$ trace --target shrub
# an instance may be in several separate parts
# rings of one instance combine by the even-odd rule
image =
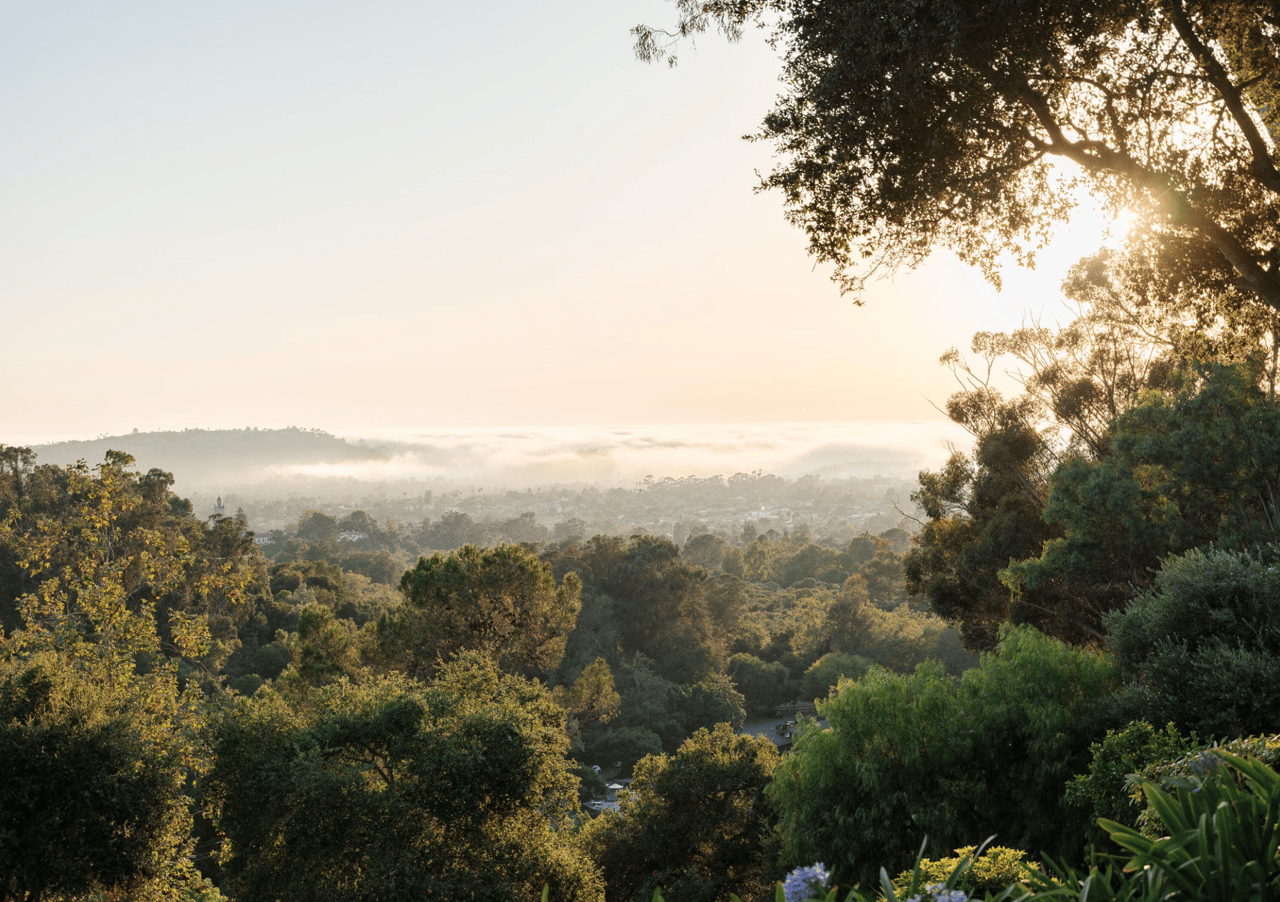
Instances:
[[[1005,845],[1063,854],[1076,853],[1085,815],[1061,799],[1068,778],[1085,767],[1089,745],[1107,727],[1102,702],[1113,691],[1115,671],[1111,659],[1062,644],[1027,628],[1007,629],[999,648],[958,679],[948,678],[939,663],[922,664],[913,675],[899,676],[874,667],[859,682],[844,681],[829,699],[819,702],[819,711],[830,721],[830,729],[804,728],[791,755],[781,762],[769,793],[779,808],[785,865],[826,861],[840,884],[873,881],[881,864],[896,870],[908,866],[927,835],[933,850],[945,850],[997,833]]]
[[[914,881],[932,885],[940,884],[963,891],[970,896],[983,896],[989,893],[996,894],[1016,884],[1026,885],[1027,869],[1038,872],[1036,864],[1025,862],[1025,851],[992,845],[976,856],[976,846],[967,846],[955,849],[955,857],[935,860],[923,859],[917,865],[918,874],[912,870],[905,871],[893,882],[899,896],[909,895]],[[950,879],[958,868],[959,873],[954,880]]]
[[[1183,781],[1171,794],[1148,780],[1141,789],[1170,835],[1156,840],[1133,828],[1104,820],[1102,824],[1116,842],[1134,855],[1126,868],[1133,871],[1151,870],[1168,888],[1167,894],[1205,902],[1234,902],[1241,899],[1274,899],[1280,890],[1280,824],[1276,815],[1280,808],[1280,776],[1263,762],[1218,751],[1211,755],[1215,762],[1200,779]]]
[[[1141,771],[1141,779],[1129,787],[1130,798],[1136,808],[1140,808],[1140,814],[1132,820],[1146,835],[1153,836],[1167,832],[1168,827],[1161,822],[1158,812],[1151,805],[1142,787],[1147,783],[1153,783],[1165,789],[1174,789],[1202,778],[1210,771],[1216,771],[1222,754],[1253,758],[1273,767],[1280,763],[1280,734],[1265,736],[1242,737],[1211,746],[1198,745],[1152,763]]]
[[[1110,615],[1106,621],[1126,683],[1124,706],[1135,718],[1155,723],[1176,722],[1180,728],[1216,738],[1280,730],[1280,711],[1273,701],[1280,696],[1280,568],[1252,554],[1195,550],[1164,562],[1152,591],[1137,598],[1126,610]]]
[[[1195,742],[1194,733],[1189,737],[1182,735],[1172,723],[1160,731],[1144,721],[1135,721],[1121,729],[1108,731],[1101,742],[1091,745],[1092,760],[1087,773],[1076,775],[1066,787],[1065,798],[1067,803],[1087,809],[1089,826],[1085,841],[1094,845],[1110,845],[1109,835],[1096,824],[1099,817],[1130,824],[1136,823],[1143,810],[1141,794],[1136,795],[1127,777],[1160,762],[1178,757],[1192,748]]]
[[[1218,751],[1213,756],[1217,764],[1169,791],[1147,780],[1140,789],[1169,831],[1169,836],[1154,838],[1105,818],[1102,824],[1117,845],[1133,857],[1122,867],[1110,860],[1084,873],[1048,858],[1043,869],[1023,869],[1020,883],[986,889],[987,902],[1164,902],[1175,899],[1214,902],[1276,899],[1280,883],[1280,776],[1263,762]],[[969,876],[962,862],[937,883],[922,886],[924,882],[945,872],[933,862],[918,861],[915,871],[903,875],[897,885],[881,875],[879,902],[897,902],[912,893],[907,902],[920,902],[929,896],[935,902],[967,902],[963,882]],[[845,902],[874,902],[878,897],[857,886],[845,896]],[[823,902],[839,902],[838,889],[816,897]],[[780,883],[775,900],[786,902]]]

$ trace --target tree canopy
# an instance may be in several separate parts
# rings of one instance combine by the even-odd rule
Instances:
[[[755,138],[773,142],[780,162],[761,184],[783,192],[788,218],[807,233],[812,255],[833,265],[843,289],[856,291],[876,269],[917,264],[935,248],[947,246],[998,283],[999,256],[1007,252],[1028,263],[1085,186],[1111,210],[1139,210],[1169,263],[1191,280],[1234,281],[1254,300],[1280,310],[1276,214],[1280,191],[1274,136],[1280,121],[1280,21],[1272,3],[1210,0],[1005,0],[983,3],[955,0],[677,0],[678,21],[671,31],[642,24],[633,30],[640,59],[673,59],[677,43],[712,28],[735,40],[751,25],[765,27],[782,56],[784,90]],[[870,270],[854,271],[858,261],[870,261]]]
[[[453,553],[420,558],[416,566],[404,574],[400,584],[409,604],[406,613],[413,636],[414,669],[431,666],[436,656],[448,657],[464,649],[478,649],[509,670],[520,668],[555,668],[564,654],[566,634],[573,628],[580,606],[581,583],[577,576],[569,573],[558,588],[550,567],[519,546],[506,544],[483,549],[467,544]]]
[[[597,902],[602,896],[597,876],[556,827],[569,822],[578,807],[576,782],[567,763],[563,713],[540,684],[499,673],[491,662],[470,651],[441,669],[430,688],[393,674],[357,685],[342,680],[319,689],[304,706],[293,705],[282,695],[266,689],[238,707],[221,725],[209,785],[227,841],[223,859],[227,881],[239,898],[384,900],[440,897],[476,900],[534,898],[546,883],[555,898]]]
[[[635,777],[617,810],[603,815],[589,826],[584,842],[605,875],[608,902],[648,902],[656,889],[691,902],[715,902],[730,893],[762,899],[773,875],[767,872],[768,850],[775,818],[764,794],[780,756],[767,739],[736,734],[726,723],[711,729],[699,729],[672,757],[648,756],[637,765]]]

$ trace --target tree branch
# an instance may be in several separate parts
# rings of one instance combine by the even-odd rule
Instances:
[[[1037,146],[1048,152],[1071,160],[1087,170],[1121,176],[1136,186],[1145,190],[1162,204],[1175,221],[1204,235],[1235,269],[1244,286],[1270,307],[1280,311],[1280,280],[1266,270],[1236,236],[1191,203],[1183,193],[1175,189],[1167,177],[1144,166],[1134,159],[1111,148],[1102,142],[1093,140],[1070,141],[1065,135],[1047,101],[1024,79],[1017,91],[1049,136],[1049,142],[1038,141]]]
[[[1231,116],[1248,143],[1252,156],[1252,171],[1261,183],[1273,192],[1280,193],[1280,172],[1275,167],[1269,146],[1244,106],[1241,89],[1232,83],[1230,76],[1211,50],[1196,33],[1180,0],[1170,0],[1165,5],[1165,9],[1181,39],[1205,71],[1208,79],[1222,97]]]

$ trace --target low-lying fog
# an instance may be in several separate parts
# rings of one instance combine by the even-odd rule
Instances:
[[[948,455],[949,443],[964,444],[964,434],[949,422],[864,422],[840,424],[776,424],[648,427],[550,427],[519,429],[420,430],[366,437],[355,444],[386,456],[359,460],[286,464],[269,468],[276,476],[343,477],[366,481],[416,480],[501,488],[520,488],[569,483],[631,486],[649,477],[713,476],[758,471],[788,478],[812,475],[827,477],[913,476],[922,468],[938,466]]]
[[[426,483],[429,488],[482,487],[489,491],[569,484],[633,487],[647,478],[726,475],[758,471],[787,478],[815,475],[830,478],[881,476],[912,479],[920,469],[941,465],[951,444],[967,446],[966,436],[950,422],[883,422],[621,427],[575,427],[428,429],[337,437],[321,431],[296,429],[193,430],[131,434],[37,446],[38,461],[66,465],[80,459],[97,464],[109,448],[133,454],[140,469],[159,467],[175,474],[177,492],[202,494],[241,488],[266,496],[303,490],[323,494],[325,485]]]

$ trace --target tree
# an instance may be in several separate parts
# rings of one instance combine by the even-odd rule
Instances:
[[[827,610],[823,630],[827,640],[827,650],[853,655],[862,652],[867,643],[868,609],[870,602],[866,581],[860,575],[852,575],[844,583],[840,592]]]
[[[556,827],[568,823],[578,810],[577,786],[564,755],[567,747],[564,714],[540,684],[497,672],[492,662],[471,652],[443,668],[430,688],[395,674],[355,686],[343,680],[319,690],[297,709],[268,687],[240,705],[222,723],[208,785],[226,841],[222,861],[229,886],[237,898],[295,901],[342,898],[358,902],[426,898],[494,900],[535,897],[548,884],[553,898],[593,902],[603,897],[595,870]]]
[[[718,570],[728,548],[728,544],[723,538],[711,534],[703,533],[690,537],[684,544],[682,554],[684,558],[694,564],[710,571]]]
[[[583,620],[572,641],[583,647],[588,660],[602,654],[615,666],[625,657],[642,654],[670,681],[690,684],[719,669],[724,653],[724,635],[743,603],[737,582],[728,576],[713,578],[703,569],[681,559],[679,548],[667,538],[641,535],[627,539],[598,535],[586,542],[559,547],[544,554],[556,572],[581,576],[586,598]],[[595,637],[580,636],[584,627],[593,630]]]
[[[298,522],[296,533],[297,537],[310,542],[332,544],[337,542],[340,529],[338,519],[318,511],[313,511],[303,516]]]
[[[405,573],[400,583],[408,604],[403,612],[412,636],[412,670],[432,667],[437,658],[447,658],[465,649],[479,650],[507,670],[543,670],[556,667],[564,653],[566,636],[573,627],[580,605],[581,582],[576,575],[568,574],[557,588],[550,567],[519,546],[501,545],[484,550],[468,544],[450,554],[420,558],[416,566]]]
[[[588,666],[569,688],[557,687],[555,694],[556,699],[579,724],[608,723],[618,712],[620,698],[615,689],[612,673],[604,658],[598,658]]]
[[[1173,375],[1170,395],[1149,394],[1111,424],[1106,455],[1099,460],[1070,459],[1053,474],[1044,518],[1062,533],[1045,544],[1041,554],[1011,564],[1001,576],[1019,603],[1067,612],[1086,630],[1100,635],[1102,618],[1150,586],[1163,558],[1212,543],[1233,550],[1274,542],[1280,527],[1280,412],[1261,384],[1261,369],[1256,360],[1252,365],[1202,365],[1186,367]]]
[[[242,521],[224,519],[207,525],[190,516],[189,509],[169,492],[174,477],[155,468],[144,474],[129,471],[133,457],[110,450],[102,464],[92,469],[82,462],[66,468],[40,466],[31,474],[21,503],[12,505],[0,521],[0,550],[22,573],[12,605],[11,651],[22,652],[54,646],[72,658],[95,658],[114,674],[132,674],[137,656],[177,658],[212,669],[233,650],[237,626],[249,614],[248,600],[265,576],[263,561]]]
[[[854,655],[847,655],[836,652],[829,652],[815,662],[805,673],[801,682],[800,698],[804,700],[814,700],[827,697],[830,690],[844,678],[855,680],[859,679],[874,665],[870,660]]]
[[[604,874],[608,902],[647,902],[659,888],[670,898],[700,902],[717,902],[732,893],[748,899],[762,897],[774,878],[770,834],[775,818],[763,794],[780,759],[774,745],[765,739],[735,734],[726,724],[697,731],[672,757],[648,756],[637,765],[634,778],[617,811],[605,813],[589,825],[583,841]]]
[[[160,713],[141,696],[104,679],[85,679],[83,671],[44,651],[26,660],[0,661],[0,901],[31,902],[55,898],[81,898],[92,892],[142,900],[167,896],[161,889],[191,884],[197,878],[189,860],[191,819],[184,787],[187,772],[181,746],[168,740]]]
[[[1048,472],[1045,459],[1051,453],[1044,435],[1030,423],[1024,405],[981,392],[952,399],[953,417],[969,421],[979,434],[971,457],[956,451],[939,473],[921,472],[919,489],[911,496],[928,518],[917,540],[917,546],[904,559],[907,591],[924,595],[937,615],[959,623],[966,647],[977,652],[995,647],[1000,625],[1012,618],[1008,588],[999,582],[999,573],[1013,560],[1034,556],[1058,531],[1042,520]],[[1020,619],[1036,622],[1038,612],[1024,608]],[[977,424],[974,410],[981,411],[983,423]]]
[[[1008,628],[998,649],[954,681],[936,661],[923,664],[912,675],[896,675],[874,667],[856,682],[845,680],[817,709],[830,722],[830,729],[803,728],[791,753],[780,764],[768,794],[778,809],[784,864],[825,861],[841,886],[875,880],[881,865],[894,874],[909,866],[926,836],[932,858],[995,834],[1003,845],[1060,855],[1075,854],[1084,825],[1080,814],[1066,808],[1061,799],[1066,779],[1086,766],[1089,743],[1108,726],[1102,704],[1115,686],[1115,663],[1102,656],[1065,645],[1027,628]]]
[[[746,710],[750,712],[771,711],[779,705],[796,697],[796,689],[786,666],[776,662],[768,663],[753,655],[745,653],[736,653],[729,658],[727,668],[728,674],[743,697]]]
[[[41,467],[23,475],[0,522],[0,546],[23,573],[15,628],[0,640],[0,795],[0,899],[12,890],[28,901],[47,894],[124,893],[137,900],[168,899],[192,886],[190,784],[206,763],[198,739],[202,700],[194,685],[181,690],[178,670],[206,660],[212,641],[210,622],[236,622],[256,567],[236,520],[203,525],[168,490],[173,477],[161,471],[129,472],[130,456],[110,451],[101,466]]]
[[[1210,263],[1189,273],[1220,279],[1230,272],[1253,300],[1280,310],[1277,238],[1280,177],[1273,150],[1280,120],[1280,33],[1273,5],[1262,0],[1226,3],[1203,0],[1014,0],[978,4],[962,0],[824,0],[680,0],[678,26],[669,32],[642,25],[634,29],[637,55],[644,61],[668,57],[679,40],[714,27],[734,40],[751,24],[770,26],[783,58],[785,90],[756,138],[773,141],[782,160],[762,185],[782,191],[789,218],[808,233],[811,254],[836,266],[835,277],[845,290],[856,290],[876,269],[918,264],[933,248],[945,245],[998,281],[998,259],[1005,251],[1028,263],[1055,223],[1069,215],[1077,185],[1086,185],[1109,209],[1140,209],[1172,264],[1193,257]],[[851,271],[858,260],[871,260],[870,273]],[[1075,164],[1065,176],[1054,161]]]

